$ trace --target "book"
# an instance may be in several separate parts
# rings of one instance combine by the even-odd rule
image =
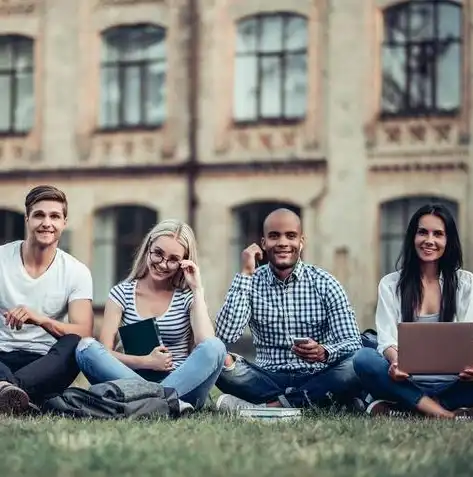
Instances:
[[[137,356],[144,356],[149,354],[155,348],[163,344],[158,325],[155,318],[148,318],[135,323],[119,327],[119,333],[123,348],[125,354]],[[159,382],[169,374],[161,371],[156,371],[148,369],[135,369],[135,372],[148,381]]]
[[[300,420],[302,415],[302,410],[298,408],[269,408],[255,407],[253,408],[239,409],[239,416],[245,418],[252,420],[256,420],[264,422],[272,422],[285,421]]]
[[[119,327],[119,333],[125,354],[139,356],[144,356],[149,354],[155,348],[162,345],[162,341],[158,325],[155,318],[148,318],[135,323]]]

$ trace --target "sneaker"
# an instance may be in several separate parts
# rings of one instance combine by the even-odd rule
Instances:
[[[24,412],[29,409],[29,398],[27,393],[20,388],[6,381],[2,381],[0,384],[0,413],[15,414],[19,414]]]
[[[341,408],[347,412],[357,414],[361,414],[365,413],[367,408],[365,403],[362,398],[357,397],[353,398],[348,402]]]
[[[218,397],[215,406],[217,411],[230,413],[238,411],[242,409],[265,408],[267,404],[254,404],[241,399],[229,394],[223,394]]]
[[[180,416],[183,416],[191,413],[194,411],[194,407],[190,404],[179,399],[178,402],[179,406],[179,410]]]
[[[376,416],[394,417],[405,418],[413,416],[409,411],[404,408],[401,408],[397,403],[389,401],[381,400],[376,400],[371,402],[366,409],[366,413],[371,416],[375,417]]]
[[[455,419],[455,420],[464,421],[468,421],[473,420],[473,408],[461,407],[463,408],[459,408],[454,411]]]

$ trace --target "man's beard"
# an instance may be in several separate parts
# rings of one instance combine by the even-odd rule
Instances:
[[[292,263],[284,263],[278,264],[274,261],[270,261],[271,266],[278,270],[283,271],[294,267],[297,261],[297,260]]]
[[[293,263],[291,264],[273,264],[274,268],[278,269],[279,270],[286,270],[294,267],[295,264]]]

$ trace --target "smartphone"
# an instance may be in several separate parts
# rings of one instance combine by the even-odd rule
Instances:
[[[305,344],[309,343],[310,339],[311,338],[305,337],[292,337],[293,344],[296,345]]]

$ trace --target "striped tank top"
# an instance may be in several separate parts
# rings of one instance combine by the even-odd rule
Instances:
[[[174,367],[176,368],[183,363],[189,354],[190,342],[192,334],[190,319],[190,311],[193,299],[193,295],[191,290],[186,290],[176,289],[174,293],[168,308],[162,316],[155,317],[161,336],[163,343],[169,350],[172,354]],[[121,321],[121,326],[132,324],[150,317],[143,317],[138,314],[136,307],[136,290],[137,280],[124,281],[114,286],[110,291],[109,298],[123,310]]]

